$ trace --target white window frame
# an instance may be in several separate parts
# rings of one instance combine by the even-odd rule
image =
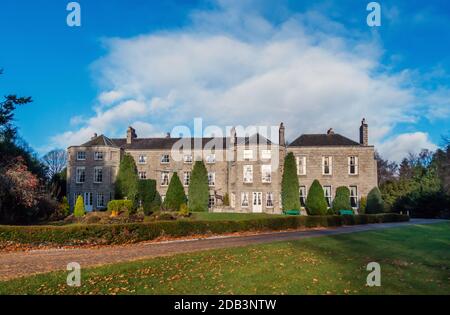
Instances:
[[[209,164],[215,164],[216,162],[216,154],[214,153],[210,153],[212,154],[207,154],[206,157],[206,163]]]
[[[253,165],[243,165],[243,182],[248,184],[253,183]],[[249,170],[251,176],[248,180],[246,174],[246,172],[247,174],[247,170]]]
[[[299,188],[299,193],[300,203],[301,207],[305,207],[306,205],[307,195],[308,193],[306,185],[301,185]],[[303,193],[304,191],[303,197],[302,194],[302,188],[304,189]],[[303,200],[303,204],[305,205],[302,205],[302,198]]]
[[[183,157],[183,163],[188,164],[192,164],[193,162],[193,155],[191,154],[184,154]]]
[[[271,183],[272,181],[272,165],[270,164],[266,164],[268,165],[261,165],[261,179],[262,183]],[[267,176],[267,171],[268,173],[268,179]]]
[[[148,159],[147,155],[142,154],[138,156],[138,164],[147,164],[147,159]]]
[[[243,159],[246,160],[252,160],[253,158],[253,150],[249,149],[244,149],[243,154]]]
[[[330,185],[324,185],[323,188],[324,192],[324,196],[327,202],[327,204],[329,208],[332,207],[332,200],[333,202],[332,193],[332,186]],[[329,188],[329,195],[327,195],[327,192]]]
[[[359,161],[358,156],[349,156],[348,159],[348,174],[351,175],[358,175],[359,171]],[[353,174],[351,171],[352,166],[354,166],[355,171]],[[352,159],[354,159],[354,164],[352,164]]]
[[[332,156],[323,156],[322,159],[322,175],[329,176],[333,175],[332,174],[332,168],[333,160]],[[329,165],[329,173],[326,173],[325,170],[325,162],[328,157]]]
[[[210,187],[214,187],[215,185],[216,177],[216,173],[214,172],[208,172],[208,184]]]
[[[96,196],[96,208],[98,209],[102,209],[106,207],[105,198],[105,197],[104,193],[97,193]],[[99,200],[100,201],[101,199],[102,203],[100,204]]]
[[[170,172],[168,171],[161,171],[161,179],[160,186],[163,187],[167,187],[169,185],[170,181]],[[167,184],[165,183],[165,179],[166,179],[165,175],[167,175]]]
[[[99,161],[103,161],[104,159],[104,152],[100,151],[96,151],[95,153],[94,151],[94,160]]]
[[[306,156],[298,156],[296,157],[297,171],[297,175],[306,175]],[[300,161],[302,162],[300,168]]]
[[[209,195],[208,202],[208,208],[211,209],[215,207],[216,203],[215,195]]]
[[[190,183],[191,176],[191,172],[189,171],[185,171],[183,174],[183,185],[186,187],[188,187]]]
[[[351,185],[353,186],[349,186],[350,194],[350,204],[352,204],[352,198],[355,198],[355,204],[354,208],[352,205],[353,210],[354,209],[358,208],[358,186],[356,185]],[[352,187],[353,189],[354,187],[356,191],[356,195],[353,195]]]
[[[272,156],[271,154],[271,150],[261,150],[261,159],[264,160],[271,160]]]
[[[86,168],[84,167],[77,167],[76,170],[76,183],[78,184],[82,184],[86,182]],[[83,181],[79,180],[81,179],[81,174],[78,173],[80,172],[83,171]]]
[[[85,161],[86,159],[86,155],[87,157],[86,151],[77,151],[77,158],[76,156],[77,161]],[[80,155],[83,155],[83,157],[80,157]]]
[[[169,164],[170,162],[170,154],[163,154],[161,157],[161,164]]]
[[[266,208],[274,208],[274,203],[273,192],[267,192],[266,195]],[[269,206],[269,201],[271,201],[271,203]]]
[[[94,167],[94,183],[102,183],[103,181],[103,168],[101,167]],[[102,179],[98,180],[98,177],[100,173],[101,178]]]
[[[241,207],[244,208],[248,208],[250,203],[249,197],[249,193],[247,192],[241,192]],[[244,200],[246,199],[247,203],[245,204],[244,205]],[[246,198],[244,198],[245,196]]]
[[[146,180],[147,178],[147,172],[145,171],[139,171],[138,174],[140,180]]]

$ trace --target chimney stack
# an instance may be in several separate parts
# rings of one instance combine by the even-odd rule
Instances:
[[[284,146],[286,145],[285,136],[285,128],[283,123],[280,124],[279,133],[279,146]]]
[[[169,132],[166,133],[166,137],[167,139],[171,138],[171,133]]]
[[[361,123],[360,130],[360,144],[364,146],[368,146],[368,125],[366,122],[366,121],[364,117]]]
[[[334,132],[333,128],[331,128],[327,131],[327,135],[333,135],[334,133]]]
[[[135,130],[135,129],[130,126],[129,127],[127,131],[127,144],[131,144],[133,140],[133,139],[137,138],[137,136]]]
[[[236,129],[237,128],[233,127],[230,132],[230,144],[232,145],[236,145],[237,143],[237,136]]]

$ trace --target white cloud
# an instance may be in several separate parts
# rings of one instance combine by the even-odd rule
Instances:
[[[99,92],[97,113],[80,128],[54,137],[52,142],[64,146],[81,143],[88,140],[93,132],[106,133],[111,136],[123,136],[128,125],[135,122],[138,135],[158,134],[180,124],[190,125],[194,117],[202,117],[205,124],[230,125],[276,125],[283,121],[287,127],[287,136],[291,140],[302,133],[321,133],[332,127],[338,132],[356,140],[361,117],[365,117],[370,123],[370,143],[380,143],[398,122],[414,122],[421,114],[420,92],[409,84],[407,72],[389,73],[379,60],[383,50],[377,39],[368,40],[315,12],[294,15],[283,23],[275,25],[261,17],[244,10],[249,2],[234,2],[231,6],[220,0],[220,10],[194,12],[192,26],[184,29],[140,36],[127,39],[111,39],[104,41],[109,53],[93,65],[94,76],[104,91]]]
[[[438,149],[436,145],[430,141],[428,133],[418,132],[413,133],[406,133],[398,135],[385,141],[377,146],[377,148],[383,157],[384,156],[389,157],[389,159],[399,162],[406,157],[408,153],[418,154],[422,149],[434,150]]]

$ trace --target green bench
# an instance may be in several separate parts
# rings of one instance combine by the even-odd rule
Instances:
[[[337,212],[341,215],[354,215],[354,214],[353,210],[340,210]]]
[[[285,210],[282,212],[286,215],[300,215],[300,210]]]

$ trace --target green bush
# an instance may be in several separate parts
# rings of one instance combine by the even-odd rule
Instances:
[[[139,182],[136,165],[134,159],[129,153],[125,154],[120,163],[119,171],[115,183],[115,199],[125,199],[131,200],[134,204],[137,208],[138,194],[138,182]]]
[[[157,190],[155,196],[155,197],[153,201],[152,200],[151,209],[152,212],[156,212],[161,210],[162,200],[161,196]]]
[[[361,224],[409,221],[409,216],[397,214],[379,214],[377,215],[333,216],[281,216],[274,218],[253,219],[241,221],[193,221],[189,220],[161,221],[142,223],[115,224],[107,225],[98,224],[88,225],[53,226],[0,226],[0,241],[12,242],[26,244],[79,245],[87,244],[91,245],[110,244],[119,244],[153,240],[162,236],[178,237],[205,234],[216,234],[231,233],[243,231],[271,231],[303,228],[337,226],[355,224]],[[170,220],[171,213],[162,213],[169,216],[166,220]]]
[[[68,200],[66,196],[65,195],[62,199],[60,206],[60,210],[64,218],[70,215],[70,208]]]
[[[294,154],[290,151],[285,158],[284,164],[284,168],[282,178],[281,190],[283,210],[300,210],[299,188],[299,184],[298,179],[296,162]]]
[[[319,181],[318,180],[314,180],[309,190],[306,202],[306,208],[309,215],[326,215],[328,210],[328,206],[324,195],[324,191]]]
[[[128,214],[133,214],[134,212],[134,205],[132,201],[130,200],[113,200],[109,202],[108,201],[107,209],[112,212],[114,211],[118,213],[124,212]]]
[[[366,212],[367,201],[367,197],[363,196],[362,196],[360,200],[360,202],[359,211],[358,209],[359,214],[365,214]]]
[[[350,192],[349,188],[345,186],[341,186],[336,189],[336,195],[333,201],[332,207],[335,213],[336,213],[340,210],[352,210],[352,208],[350,202]]]
[[[188,217],[190,216],[190,212],[188,206],[184,203],[182,204],[181,204],[178,214],[183,217]]]
[[[377,186],[369,192],[367,199],[366,211],[364,211],[368,214],[373,214],[382,213],[384,210],[384,204],[380,191]]]
[[[138,184],[138,198],[140,201],[145,215],[150,215],[152,212],[152,206],[154,199],[155,201],[157,191],[156,188],[156,181],[151,179],[147,179],[149,180],[140,180]]]
[[[178,176],[177,172],[174,172],[169,184],[165,199],[163,203],[163,209],[170,211],[179,211],[181,204],[185,203],[187,202],[185,192],[182,184]]]
[[[196,161],[193,168],[190,181],[188,192],[189,199],[188,202],[189,209],[194,212],[208,212],[209,194],[208,176],[206,168],[203,161]]]
[[[80,194],[77,198],[74,209],[74,216],[77,217],[83,217],[85,214],[86,213],[84,204],[84,200],[82,196]]]

